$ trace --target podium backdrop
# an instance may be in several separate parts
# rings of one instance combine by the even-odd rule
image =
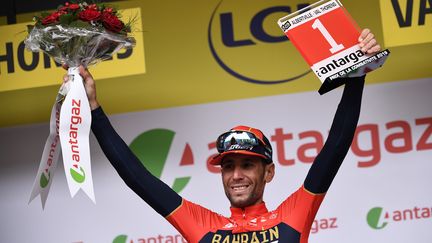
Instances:
[[[185,1],[121,1],[119,7],[140,13],[141,21],[136,34],[141,36],[143,42],[134,51],[95,66],[93,73],[97,82],[99,100],[118,132],[128,144],[144,142],[152,137],[147,134],[166,137],[163,149],[152,152],[167,159],[153,169],[160,178],[184,197],[229,217],[229,202],[224,195],[219,169],[207,165],[207,159],[215,154],[214,141],[219,134],[239,124],[260,127],[270,139],[274,149],[276,177],[266,188],[265,200],[269,209],[273,209],[302,184],[313,159],[326,137],[341,94],[341,88],[320,97],[317,91],[321,83],[309,70],[305,62],[277,26],[276,19],[313,2],[299,1],[250,1],[242,0],[208,1],[189,0]],[[430,190],[432,165],[432,55],[432,18],[430,1],[389,0],[371,1],[342,1],[360,26],[371,28],[385,48],[390,48],[391,54],[383,67],[367,76],[359,125],[351,148],[313,224],[310,242],[355,243],[405,243],[409,242],[428,243],[432,241],[432,194]],[[68,191],[62,165],[57,167],[44,212],[38,198],[27,204],[49,127],[48,118],[64,70],[56,66],[40,54],[36,66],[29,68],[36,57],[20,49],[20,42],[24,36],[16,35],[23,24],[0,27],[0,103],[2,107],[0,114],[0,242],[103,242],[123,243],[138,242],[183,242],[177,232],[127,187],[106,159],[92,135],[90,143],[96,206],[80,191],[72,200]],[[30,15],[18,16],[20,22],[30,21]]]

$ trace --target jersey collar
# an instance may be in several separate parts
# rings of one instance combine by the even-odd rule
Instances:
[[[235,220],[242,219],[248,219],[260,216],[261,216],[269,211],[268,210],[264,202],[263,202],[256,205],[249,206],[244,208],[238,208],[232,207],[230,208],[231,214],[231,218]]]

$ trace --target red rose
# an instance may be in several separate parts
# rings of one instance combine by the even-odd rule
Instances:
[[[70,4],[68,7],[69,9],[73,11],[79,9],[80,8],[79,4]]]
[[[87,7],[88,9],[97,10],[97,5],[96,4],[92,4]]]
[[[103,11],[111,14],[113,11],[113,9],[109,7],[107,9],[106,7]]]
[[[69,3],[70,2],[66,2],[64,7],[63,5],[59,10],[62,11],[66,11],[68,9]]]
[[[117,18],[118,17],[107,12],[104,12],[102,15],[102,22],[104,27],[109,30],[115,32],[120,32],[123,28],[124,24]]]
[[[59,16],[62,14],[58,12],[53,12],[53,13],[46,17],[41,21],[43,25],[46,25],[57,22],[59,20]]]
[[[101,15],[101,13],[99,11],[91,9],[85,9],[85,10],[79,13],[79,19],[83,20],[84,21],[94,21],[100,19]]]
[[[80,8],[79,4],[72,4],[66,3],[64,7],[63,5],[59,10],[60,11],[65,11],[70,10],[74,11],[79,9]]]

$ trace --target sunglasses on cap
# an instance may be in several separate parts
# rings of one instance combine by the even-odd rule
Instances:
[[[220,154],[231,151],[236,150],[240,150],[249,151],[255,154],[261,155],[261,156],[265,157],[266,161],[270,163],[272,162],[272,151],[271,147],[253,133],[245,131],[237,131],[233,130],[235,131],[230,131],[222,134],[218,138],[216,142],[216,148]]]

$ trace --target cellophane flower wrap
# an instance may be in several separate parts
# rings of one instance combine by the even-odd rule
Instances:
[[[127,24],[120,20],[120,15],[118,11],[111,7],[102,3],[90,4],[86,2],[72,3],[67,2],[52,13],[43,13],[39,16],[34,17],[35,24],[28,26],[28,35],[25,41],[26,48],[34,52],[43,51],[53,58],[58,63],[64,64],[70,67],[75,67],[82,65],[85,67],[110,58],[111,56],[122,48],[132,48],[135,43],[135,38],[127,36],[131,31],[131,19]]]
[[[58,158],[62,154],[66,177],[70,193],[72,197],[81,189],[95,202],[90,161],[89,136],[91,121],[91,111],[83,80],[79,72],[79,65],[86,67],[107,59],[111,58],[113,54],[123,48],[132,48],[135,43],[135,39],[129,36],[133,19],[126,23],[120,20],[120,13],[115,9],[103,3],[67,2],[52,13],[44,13],[34,18],[35,24],[28,26],[28,35],[24,42],[27,49],[34,52],[44,51],[58,63],[68,66],[69,82],[62,84],[51,112],[50,125],[50,132],[44,148],[30,198],[30,201],[40,194],[43,208],[48,195]]]

